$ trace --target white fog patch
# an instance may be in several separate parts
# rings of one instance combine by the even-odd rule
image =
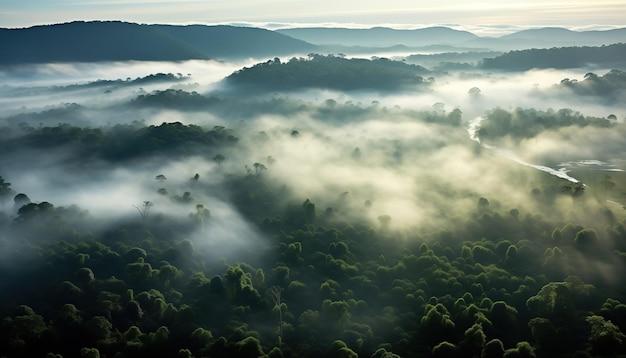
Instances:
[[[89,174],[78,172],[74,169],[51,168],[46,169],[34,168],[19,171],[11,170],[14,190],[26,194],[34,202],[40,202],[47,201],[58,207],[63,206],[77,205],[82,209],[87,210],[95,215],[109,217],[122,217],[135,213],[133,205],[137,205],[146,200],[152,200],[152,195],[147,189],[145,178],[142,172],[119,168],[115,169],[96,170],[92,169]]]
[[[195,204],[202,204],[212,212],[212,222],[223,237],[229,229],[218,218],[232,214],[235,221],[243,219],[226,203],[215,199],[227,175],[246,175],[246,166],[254,173],[254,162],[263,163],[268,170],[261,173],[273,182],[286,185],[297,200],[303,201],[308,198],[316,204],[319,213],[329,206],[336,205],[342,193],[350,193],[346,212],[366,217],[376,224],[379,215],[390,215],[395,228],[432,221],[442,207],[452,214],[475,208],[475,195],[501,196],[524,202],[526,193],[517,194],[520,183],[514,176],[521,167],[531,166],[569,180],[566,171],[555,168],[539,168],[546,158],[562,152],[572,161],[590,160],[613,161],[595,154],[623,152],[623,132],[589,129],[583,131],[565,130],[541,135],[507,148],[506,159],[474,154],[478,119],[496,106],[510,111],[517,107],[541,110],[571,108],[586,115],[608,109],[597,103],[588,103],[573,96],[543,96],[564,78],[582,78],[583,70],[561,71],[545,70],[520,73],[499,73],[438,76],[428,90],[396,93],[352,92],[345,93],[328,90],[310,90],[291,93],[269,93],[253,97],[233,96],[227,98],[238,111],[250,105],[251,115],[204,111],[180,111],[173,108],[118,109],[118,105],[155,90],[180,89],[220,97],[220,91],[212,92],[219,81],[240,68],[255,63],[222,63],[211,61],[188,61],[179,63],[155,63],[133,62],[98,64],[67,64],[33,67],[28,70],[0,74],[12,86],[33,86],[33,90],[1,101],[15,106],[52,105],[67,101],[78,102],[87,107],[82,116],[96,126],[138,121],[148,125],[176,122],[201,125],[208,131],[216,124],[231,129],[240,140],[235,147],[219,149],[226,159],[219,167],[212,159],[216,153],[212,152],[183,160],[147,159],[133,168],[111,169],[104,165],[94,172],[84,173],[60,164],[63,156],[49,158],[29,167],[20,166],[18,158],[9,166],[3,163],[15,190],[26,193],[35,202],[48,201],[57,206],[75,204],[98,215],[138,215],[133,207],[147,200],[154,202],[153,212],[183,217],[195,212]],[[60,93],[35,87],[53,84],[85,82],[97,79],[137,78],[155,73],[191,74],[190,78],[182,82],[119,89],[107,94],[88,89]],[[426,122],[416,114],[420,111],[439,111],[447,115],[457,107],[463,114],[463,128]],[[293,112],[274,115],[259,109],[271,98],[280,99]],[[180,206],[174,198],[189,191],[194,201]],[[467,92],[474,87],[480,88],[480,96],[472,96]],[[166,175],[167,181],[154,180],[157,174]],[[168,196],[156,193],[161,188],[167,189]],[[191,178],[197,173],[200,179],[195,185]],[[1,87],[0,92],[9,93],[8,87]],[[432,189],[445,184],[449,189]],[[368,209],[363,206],[366,201],[372,202]],[[471,193],[462,198],[458,192]],[[255,236],[249,232],[240,236]]]
[[[264,174],[274,182],[286,183],[296,197],[302,200],[308,198],[318,206],[318,213],[341,202],[343,214],[368,218],[373,224],[378,225],[378,216],[390,215],[392,227],[403,228],[418,225],[438,211],[437,206],[447,201],[433,193],[426,194],[427,189],[438,178],[463,184],[467,178],[463,165],[471,160],[471,154],[465,147],[468,141],[461,128],[449,127],[424,123],[417,119],[408,119],[396,114],[387,118],[376,117],[349,124],[323,123],[311,121],[299,121],[301,130],[297,137],[289,136],[290,120],[277,118],[267,118],[257,124],[268,132],[271,138],[254,148],[255,153],[271,155],[275,160]],[[446,151],[440,147],[457,140],[457,144]],[[475,173],[475,180],[468,187],[485,180]],[[345,194],[349,194],[349,201],[338,199]],[[372,203],[366,209],[364,202]]]
[[[91,82],[98,80],[114,80],[118,79],[129,80],[145,77],[152,74],[163,73],[179,74],[183,76],[190,76],[195,81],[206,84],[218,81],[252,61],[238,62],[227,62],[208,60],[191,60],[178,62],[129,61],[121,62],[65,63],[24,65],[8,67],[0,71],[0,79],[3,84],[18,86],[59,86]]]
[[[206,220],[204,226],[194,232],[192,239],[196,248],[202,252],[208,259],[212,259],[216,262],[221,259],[231,262],[242,260],[249,260],[253,262],[268,244],[266,238],[262,235],[244,218],[229,204],[216,199],[212,199],[207,207],[211,212],[210,218]]]
[[[252,60],[234,63],[208,60],[192,60],[179,62],[155,62],[143,61],[41,64],[11,66],[0,70],[0,106],[1,104],[0,117],[23,112],[39,111],[58,107],[70,103],[76,103],[90,108],[114,105],[156,90],[181,89],[202,93],[214,90],[222,79],[245,65],[250,65]],[[131,83],[134,79],[141,78],[160,73],[182,77],[181,81],[173,81],[149,83]],[[130,83],[111,83],[94,86],[88,86],[98,80],[111,81],[123,80]]]

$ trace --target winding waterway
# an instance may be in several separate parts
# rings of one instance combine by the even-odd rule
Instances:
[[[483,143],[482,144],[478,135],[478,131],[480,128],[480,123],[487,117],[481,116],[469,121],[468,130],[470,139],[480,144],[484,148],[489,149],[497,155],[508,159],[522,165],[530,167],[569,181],[573,183],[580,183],[580,180],[568,175],[568,170],[565,168],[556,169],[546,166],[529,163],[523,160],[515,154],[512,151]]]

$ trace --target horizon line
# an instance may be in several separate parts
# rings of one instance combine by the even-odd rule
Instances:
[[[16,30],[37,27],[60,25],[78,22],[116,22],[143,25],[156,25],[189,26],[199,25],[208,26],[226,26],[258,28],[273,31],[299,28],[324,28],[365,30],[379,28],[385,28],[395,30],[416,30],[440,27],[461,31],[466,31],[481,37],[503,36],[526,30],[556,28],[577,32],[594,31],[607,31],[626,28],[626,25],[586,25],[582,26],[550,25],[513,25],[499,24],[477,25],[453,24],[438,23],[426,24],[382,23],[378,24],[325,22],[314,23],[310,22],[256,22],[244,21],[210,22],[195,21],[183,22],[142,22],[114,19],[76,19],[62,22],[36,24],[28,26],[16,27],[2,27],[2,29]]]

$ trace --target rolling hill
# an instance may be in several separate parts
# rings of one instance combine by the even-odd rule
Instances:
[[[443,27],[433,27],[410,30],[402,30],[380,27],[365,29],[333,28],[295,28],[272,31],[260,28],[219,25],[151,25],[112,21],[74,22],[15,29],[0,28],[0,65],[31,63],[121,61],[135,60],[152,61],[179,61],[197,59],[231,60],[241,58],[254,58],[263,59],[312,53],[372,53],[375,49],[401,52],[416,51],[436,52],[436,48],[445,48],[447,52],[461,51],[520,50],[532,48],[545,49],[554,47],[597,46],[626,43],[626,28],[602,31],[573,31],[562,28],[529,29],[496,38],[478,36],[469,32]]]
[[[532,69],[547,68],[560,69],[584,67],[591,64],[596,65],[602,65],[606,67],[614,67],[624,68],[626,65],[626,44],[621,43],[605,46],[597,46],[593,47],[587,46],[565,47],[545,49],[530,49],[518,51],[512,51],[493,58],[486,58],[481,62],[484,69],[492,70],[496,69],[501,70],[524,71]]]
[[[286,55],[312,50],[316,46],[267,30],[226,26],[211,26],[197,25],[189,26],[145,25],[114,21],[104,21],[86,22],[79,21],[69,23],[39,26],[19,29],[0,29],[0,64],[64,62],[124,61],[129,60],[164,61],[177,61],[193,59],[227,59],[241,57],[261,57]]]
[[[346,46],[366,46],[381,47],[398,45],[413,46],[423,46],[435,44],[458,44],[468,41],[477,37],[477,36],[469,32],[456,30],[445,27],[433,27],[411,30],[402,30],[380,27],[365,29],[331,28],[297,28],[278,30],[279,33],[317,45],[333,45],[340,44]]]
[[[289,62],[283,63],[277,60],[260,63],[252,67],[246,67],[232,74],[225,79],[227,84],[243,89],[267,91],[298,90],[313,88],[321,88],[345,91],[358,90],[391,91],[424,88],[430,83],[421,76],[430,73],[425,68],[383,58],[379,58],[371,60],[354,58],[350,59],[330,55],[326,56],[312,54],[309,59],[299,58],[301,59],[292,58]]]
[[[510,40],[526,40],[552,42],[570,43],[573,45],[580,45],[581,43],[587,45],[605,45],[622,42],[626,41],[626,28],[602,31],[574,31],[562,28],[554,27],[548,27],[546,28],[524,30],[508,35],[502,36],[501,39]]]
[[[544,28],[523,30],[499,37],[481,37],[466,31],[461,31],[445,27],[432,27],[410,30],[402,30],[378,27],[366,29],[328,28],[315,27],[313,28],[293,28],[277,30],[277,32],[317,45],[330,46],[345,46],[341,50],[345,53],[350,53],[355,50],[349,47],[387,48],[394,46],[404,46],[423,49],[424,46],[443,45],[466,49],[495,50],[505,51],[532,48],[544,48],[574,46],[598,46],[626,42],[626,28],[600,31],[574,31],[563,28]]]
[[[238,27],[222,25],[211,26],[199,25],[182,26],[162,25],[152,25],[151,27],[191,46],[195,49],[212,58],[263,57],[269,57],[302,53],[307,53],[315,50],[316,46],[311,44],[279,33],[264,29],[248,27]]]

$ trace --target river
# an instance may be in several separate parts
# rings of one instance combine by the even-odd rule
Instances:
[[[539,170],[574,183],[580,183],[580,180],[568,175],[568,169],[564,167],[557,169],[541,165],[529,163],[523,160],[513,152],[509,150],[486,144],[481,142],[477,132],[480,128],[480,123],[487,117],[479,116],[469,122],[468,128],[467,128],[470,139],[482,145],[482,147],[492,151],[497,155],[513,161],[519,164]]]

